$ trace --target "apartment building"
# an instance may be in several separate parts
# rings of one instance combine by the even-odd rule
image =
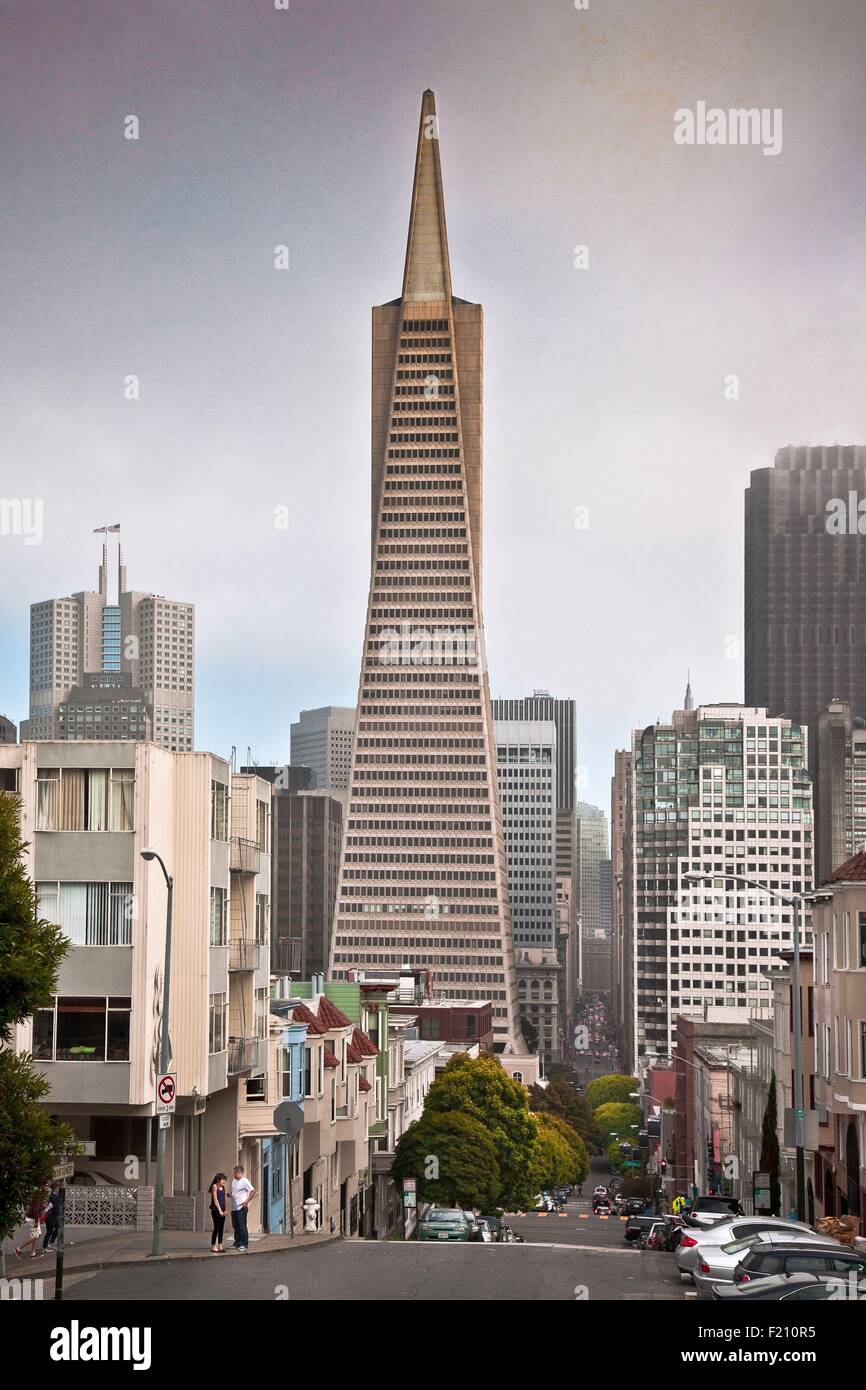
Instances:
[[[170,1007],[171,1067],[177,1074],[177,1107],[168,1136],[166,1194],[195,1198],[216,1168],[230,1169],[239,1154],[238,1106],[247,1084],[267,1067],[270,785],[254,777],[233,777],[228,762],[209,753],[175,753],[150,743],[30,741],[0,748],[0,790],[19,794],[27,870],[35,884],[40,915],[59,924],[70,941],[53,1004],[17,1030],[16,1046],[32,1051],[51,1088],[46,1104],[94,1145],[94,1154],[76,1162],[130,1182],[148,1183],[155,1144],[155,1086],[158,1064],[166,922],[166,885],[158,864],[141,859],[144,847],[156,849],[174,880]]]
[[[815,882],[820,885],[840,866],[849,860],[866,845],[866,719],[854,714],[850,705],[842,701],[835,701],[817,715],[816,746],[813,750],[816,856]]]
[[[861,851],[835,870],[818,892],[813,910],[814,978],[815,1089],[819,1118],[825,1121],[814,1167],[814,1198],[818,1214],[859,1216],[862,1235],[866,1209],[866,853]]]

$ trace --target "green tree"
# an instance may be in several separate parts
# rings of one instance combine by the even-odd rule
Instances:
[[[536,1118],[540,1133],[547,1132],[555,1133],[567,1150],[567,1168],[561,1182],[579,1184],[584,1182],[589,1172],[589,1160],[586,1148],[580,1134],[570,1125],[554,1114],[539,1113]]]
[[[781,1190],[779,1178],[780,1156],[777,1127],[777,1093],[775,1072],[772,1073],[762,1125],[762,1140],[760,1158],[760,1170],[770,1173],[771,1213],[779,1216],[781,1204]]]
[[[12,1234],[36,1189],[51,1176],[55,1157],[74,1148],[74,1137],[70,1127],[54,1123],[40,1102],[48,1095],[49,1085],[27,1054],[17,1055],[11,1050],[14,1025],[24,1022],[39,1007],[50,1003],[56,987],[57,971],[69,947],[58,926],[37,919],[35,893],[24,866],[25,843],[21,840],[19,826],[20,799],[0,792],[0,1173],[0,1239]]]
[[[602,1137],[593,1112],[583,1095],[577,1092],[575,1085],[564,1076],[557,1076],[545,1087],[534,1085],[529,1088],[529,1105],[532,1112],[554,1114],[574,1128],[590,1148],[598,1148]]]
[[[473,1059],[464,1054],[455,1054],[430,1088],[425,1103],[425,1114],[459,1111],[479,1121],[489,1132],[496,1147],[501,1187],[499,1205],[510,1211],[521,1210],[530,1204],[533,1193],[531,1166],[536,1127],[528,1106],[527,1093],[521,1085],[508,1076],[496,1057],[486,1054]]]
[[[460,1206],[488,1211],[498,1204],[500,1177],[496,1146],[486,1127],[472,1116],[458,1112],[429,1113],[426,1108],[421,1117],[398,1140],[392,1171],[395,1178],[416,1177],[418,1196],[424,1201],[447,1206]]]
[[[639,1090],[637,1077],[618,1074],[610,1074],[598,1077],[587,1084],[584,1094],[589,1105],[594,1109],[609,1103],[629,1103],[631,1094]]]
[[[641,1127],[643,1120],[642,1110],[634,1104],[609,1103],[599,1106],[595,1111],[595,1117],[604,1137],[603,1141],[606,1148],[613,1135],[617,1135],[620,1140],[632,1142],[637,1140],[637,1129],[632,1130],[632,1126]]]
[[[531,1169],[533,1185],[537,1190],[547,1190],[564,1185],[572,1180],[570,1176],[573,1166],[573,1155],[570,1147],[551,1116],[536,1116],[536,1135],[533,1146]]]

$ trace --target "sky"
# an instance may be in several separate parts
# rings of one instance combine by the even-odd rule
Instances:
[[[40,545],[6,527],[0,535],[0,710],[18,722],[27,715],[29,603],[95,587],[101,525],[120,522],[130,586],[197,604],[196,746],[265,763],[288,759],[289,725],[301,708],[356,702],[369,574],[370,307],[399,295],[422,90],[435,89],[454,293],[485,306],[484,604],[491,693],[518,697],[539,688],[577,700],[580,797],[608,807],[613,748],[681,704],[688,670],[697,704],[742,700],[743,493],[750,474],[787,444],[865,443],[864,4],[859,0],[590,0],[586,10],[564,0],[290,0],[286,9],[264,0],[0,0],[0,250],[2,254],[0,499],[42,501]],[[774,111],[782,146],[675,144],[675,112],[700,104]],[[274,247],[288,246],[288,270],[275,269]]]

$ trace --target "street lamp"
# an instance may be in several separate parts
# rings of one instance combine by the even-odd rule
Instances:
[[[166,1074],[170,1063],[169,1018],[172,916],[173,878],[169,875],[162,857],[154,849],[146,848],[139,852],[145,861],[157,860],[163,873],[167,889],[167,904],[162,1011],[159,1057],[159,1074]],[[161,1252],[161,1239],[164,1211],[164,1177],[166,1138],[167,1130],[161,1126],[158,1131],[153,1238],[151,1256],[159,1256]]]
[[[714,878],[722,877],[754,888],[778,900],[793,910],[793,976],[792,989],[793,1011],[794,1087],[796,1171],[796,1202],[799,1221],[805,1221],[806,1213],[805,1188],[805,1121],[802,1066],[800,952],[800,925],[802,905],[801,894],[789,897],[758,881],[734,873],[708,874],[697,871],[688,871],[683,874],[683,880],[691,883],[712,882]]]

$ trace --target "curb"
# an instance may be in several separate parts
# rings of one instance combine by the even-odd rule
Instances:
[[[158,1256],[134,1254],[130,1256],[122,1255],[113,1258],[109,1255],[99,1259],[90,1260],[84,1263],[64,1264],[64,1280],[80,1273],[98,1272],[111,1267],[144,1267],[183,1261],[192,1262],[212,1259],[209,1249],[198,1252],[167,1252]],[[329,1233],[321,1239],[302,1244],[266,1245],[249,1250],[245,1253],[255,1255],[279,1253],[295,1253],[302,1250],[332,1243],[343,1239],[342,1235]],[[53,1270],[43,1272],[42,1277],[53,1282],[56,1276]]]

